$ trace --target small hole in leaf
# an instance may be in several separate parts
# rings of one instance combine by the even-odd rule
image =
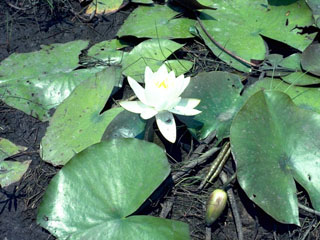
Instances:
[[[311,181],[311,176],[312,175],[308,174],[308,180]]]
[[[253,198],[256,198],[256,196],[257,195],[253,194]]]
[[[289,24],[289,20],[287,18],[286,21],[285,25],[288,26]]]

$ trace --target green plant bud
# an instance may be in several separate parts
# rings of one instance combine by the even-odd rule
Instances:
[[[227,201],[227,194],[224,190],[220,189],[215,189],[211,194],[208,200],[206,208],[206,223],[208,226],[210,225],[220,216],[224,209],[226,205]]]

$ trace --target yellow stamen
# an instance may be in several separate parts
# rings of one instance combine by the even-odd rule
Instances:
[[[161,81],[158,81],[154,84],[159,88],[163,87],[164,88],[168,88],[167,79],[164,80],[160,82]]]

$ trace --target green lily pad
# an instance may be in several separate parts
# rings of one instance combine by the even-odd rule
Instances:
[[[188,227],[185,223],[149,216],[131,216],[141,206],[157,187],[166,179],[170,172],[170,168],[164,151],[155,144],[135,139],[115,139],[96,144],[77,154],[51,181],[40,205],[37,220],[39,224],[47,229],[54,235],[60,239],[70,239],[121,240],[125,239],[140,240],[149,240],[153,239],[162,240],[180,240],[191,239],[188,235]]]
[[[162,39],[150,39],[143,42],[138,45],[129,53],[124,54],[122,63],[123,69],[123,74],[131,77],[140,82],[144,82],[144,75],[146,66],[148,66],[155,72],[171,54],[182,47],[183,45],[170,40]],[[191,62],[184,60],[169,60],[167,63],[168,68],[172,67],[173,70],[180,75],[190,70],[192,66]]]
[[[310,197],[314,209],[320,211],[320,179],[319,175],[320,167],[320,142],[318,141],[320,136],[320,115],[316,113],[297,107],[292,101],[288,95],[278,91],[259,91],[250,98],[234,118],[230,132],[230,138],[232,151],[236,164],[238,181],[250,199],[263,209],[267,213],[280,222],[299,225],[297,192],[295,180],[306,189]]]
[[[131,0],[131,2],[136,3],[149,4],[153,4],[153,0]]]
[[[107,140],[117,138],[134,138],[143,139],[146,123],[146,121],[141,118],[138,114],[127,111],[123,111],[117,115],[108,126],[104,133],[102,137],[102,140]]]
[[[121,27],[117,34],[118,37],[129,36],[134,36],[140,38],[158,38],[163,39],[186,38],[193,38],[194,36],[189,32],[189,28],[194,25],[195,21],[191,19],[175,17],[181,13],[175,11],[166,5],[158,5],[156,4],[152,6],[140,6],[133,11]]]
[[[27,149],[26,147],[17,145],[6,139],[2,138],[0,138],[0,162],[6,158],[16,154],[20,152],[22,152],[26,150]]]
[[[6,139],[2,138],[0,138],[0,187],[6,187],[13,183],[14,183],[20,180],[23,175],[27,170],[31,162],[32,161],[17,162],[19,161],[3,161],[4,159],[21,152],[26,150],[27,148],[23,146],[16,145],[10,141]]]
[[[300,107],[309,110],[311,110],[320,114],[320,89],[318,88],[303,87],[291,85],[284,82],[278,79],[265,78],[258,81],[245,90],[243,94],[243,98],[247,99],[256,93],[261,90],[277,90],[285,93],[289,95],[295,104]]]
[[[173,71],[175,72],[175,76],[179,76],[186,73],[187,72],[189,72],[193,66],[193,62],[187,60],[183,60],[179,59],[181,60],[168,60],[164,62],[167,67],[168,71]]]
[[[115,12],[119,10],[119,9],[122,5],[124,1],[122,0],[100,0],[98,1],[92,1],[88,7],[86,11],[86,14],[93,14],[91,13],[100,14],[110,14]]]
[[[195,135],[197,139],[201,140],[207,137],[211,132],[216,131],[217,138],[221,140],[229,135],[229,129],[234,116],[242,105],[242,100],[240,93],[243,88],[240,77],[231,73],[223,72],[208,72],[202,73],[191,79],[190,84],[182,95],[185,98],[197,98],[201,100],[200,104],[195,108],[203,112],[193,117],[185,117],[177,115],[189,128]]]
[[[124,52],[119,50],[120,49],[127,46],[127,45],[116,39],[112,39],[114,40],[111,40],[100,42],[94,45],[90,48],[89,47],[87,55],[96,59],[98,59],[106,62],[111,65],[118,64],[120,64],[122,60]]]
[[[312,44],[307,48],[305,50],[302,54],[301,57],[301,63],[302,67],[304,70],[317,76],[320,76],[320,43],[316,43]],[[320,83],[320,79],[319,77],[319,81]],[[319,5],[320,7],[320,2]]]
[[[269,6],[267,0],[237,0],[232,2],[221,0],[212,0],[212,6],[217,8],[217,11],[205,10],[199,15],[205,28],[214,39],[224,47],[243,59],[250,62],[251,59],[264,60],[266,52],[264,40],[261,35],[280,41],[289,45],[302,51],[310,44],[315,36],[315,34],[309,35],[301,35],[299,30],[295,26],[308,26],[313,24],[312,13],[308,6],[306,5],[305,0],[300,0],[290,5],[274,6]],[[222,50],[211,41],[197,23],[196,26],[200,35],[204,40],[206,44],[212,51],[218,57],[235,68],[241,71],[249,72],[250,68],[246,65],[240,62]]]
[[[45,135],[42,140],[41,145],[41,156],[43,160],[54,165],[65,165],[76,153],[81,151],[87,147],[100,141],[105,129],[115,116],[122,111],[122,108],[114,108],[105,112],[100,114],[113,88],[117,78],[120,73],[118,68],[111,67],[99,73],[94,77],[80,84],[64,102],[59,105],[50,121],[50,124]]]
[[[298,71],[285,76],[280,77],[286,82],[294,85],[305,86],[311,85],[318,84],[320,83],[320,78],[318,77],[316,77],[305,72]]]
[[[316,60],[317,56],[316,49],[313,49],[313,53],[311,54],[310,50],[307,50],[311,47],[309,46],[302,55],[297,53],[298,54],[293,54],[285,58],[281,61],[280,65],[291,69],[295,71],[295,72],[281,76],[282,79],[288,83],[290,83],[296,85],[304,86],[318,84],[320,83],[320,78],[317,77],[313,75],[308,74],[308,72],[303,72],[302,67],[301,69],[300,63],[304,62],[306,69],[310,66],[309,72],[312,73],[311,67],[312,68],[316,69],[317,65],[319,65]],[[304,55],[308,55],[308,60],[304,59]],[[310,65],[313,60],[312,66],[308,65],[307,61],[309,61],[310,60]],[[315,56],[312,55],[314,52]]]
[[[22,177],[28,169],[31,162],[31,160],[27,160],[29,161],[20,162],[14,161],[1,161],[0,164],[0,187],[6,187],[13,183],[18,182]]]
[[[294,53],[296,54],[292,54],[282,60],[280,64],[282,66],[288,68],[292,70],[301,70],[300,64],[301,54],[299,53]]]
[[[317,0],[306,0],[306,2],[312,10],[314,19],[316,24],[319,29],[320,27],[320,8],[319,1]]]
[[[72,71],[79,66],[79,55],[83,49],[87,47],[88,42],[80,40],[63,44],[54,44],[46,46],[42,46],[41,50],[36,52],[17,54],[13,54],[1,62],[0,69],[0,92],[1,100],[13,107],[21,110],[43,121],[49,120],[49,110],[55,107],[65,99],[80,82],[87,79],[102,69],[85,69]]]
[[[265,59],[263,63],[259,66],[259,71],[264,71],[266,76],[271,77],[283,77],[293,73],[293,72],[301,70],[300,63],[300,54],[296,53],[289,56],[285,58],[283,58],[283,56],[279,54],[268,54]]]

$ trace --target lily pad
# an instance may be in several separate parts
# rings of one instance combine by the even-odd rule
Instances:
[[[26,150],[27,148],[23,146],[19,146],[6,139],[2,138],[0,138],[0,161],[4,160],[5,158],[9,157],[18,153]]]
[[[181,48],[183,45],[170,40],[162,39],[150,39],[143,42],[138,45],[129,53],[124,54],[122,63],[123,69],[123,74],[131,77],[140,82],[144,82],[144,75],[146,66],[149,66],[155,73],[158,69],[169,56],[177,50]],[[184,60],[169,60],[166,65],[180,75],[190,70],[192,66],[191,62]]]
[[[79,66],[79,55],[83,49],[87,47],[88,41],[77,41],[61,44],[54,44],[46,46],[42,46],[41,50],[36,52],[17,54],[13,54],[1,62],[0,69],[0,92],[1,100],[13,107],[21,110],[43,121],[50,119],[49,110],[55,107],[63,101],[72,91],[78,84],[92,76],[102,69],[85,69],[72,71]]]
[[[319,175],[320,167],[320,142],[318,141],[320,137],[320,115],[316,113],[297,107],[292,101],[288,95],[278,91],[259,91],[250,98],[234,118],[230,132],[230,136],[232,152],[237,165],[237,175],[239,183],[250,199],[263,209],[267,213],[280,222],[299,225],[297,191],[295,181],[305,188],[309,195],[314,209],[320,211],[320,179]]]
[[[311,43],[315,35],[300,34],[300,30],[295,27],[299,26],[302,27],[312,25],[313,23],[312,14],[310,8],[306,5],[305,0],[300,0],[290,5],[274,6],[268,5],[268,0],[235,0],[237,1],[212,0],[212,6],[218,9],[215,11],[209,10],[205,10],[200,14],[200,18],[205,28],[212,37],[219,43],[234,54],[249,62],[251,59],[262,60],[265,58],[266,50],[264,41],[262,36],[277,40],[287,44],[302,51]],[[199,33],[213,53],[221,59],[235,68],[241,71],[249,72],[250,68],[237,60],[222,50],[212,42],[198,24],[196,24]]]
[[[136,3],[149,4],[153,4],[153,0],[131,0],[131,2]]]
[[[294,85],[306,86],[308,85],[319,84],[320,82],[320,78],[310,74],[308,73],[312,73],[312,68],[316,69],[318,64],[316,60],[317,56],[316,49],[313,49],[313,52],[309,51],[310,45],[304,52],[301,56],[301,54],[293,54],[283,59],[280,64],[285,67],[289,68],[295,71],[295,72],[286,75],[281,77],[283,80]],[[309,70],[309,72],[307,71],[308,72],[303,72],[303,71],[300,64],[301,61],[301,65],[304,60],[305,68]],[[311,55],[315,53],[315,56]],[[310,69],[307,68],[310,67]],[[312,63],[310,62],[313,61]]]
[[[316,43],[312,44],[307,48],[305,50],[302,54],[301,59],[301,63],[302,67],[304,70],[317,76],[320,76],[320,43]],[[319,2],[319,6],[320,8],[320,4]],[[320,83],[320,79],[319,77],[319,81]]]
[[[158,5],[156,4],[152,6],[140,6],[133,11],[125,21],[121,27],[117,34],[118,37],[129,36],[134,36],[140,38],[159,38],[163,39],[186,38],[193,38],[194,36],[189,32],[189,28],[194,25],[195,21],[191,19],[175,17],[181,13],[175,11],[166,5]]]
[[[0,187],[6,187],[13,183],[18,182],[27,170],[31,162],[32,161],[17,162],[19,161],[4,161],[4,159],[21,152],[26,150],[27,148],[25,147],[16,145],[10,141],[6,139],[2,138],[0,138]]]
[[[124,52],[119,50],[120,49],[127,46],[128,45],[124,44],[118,40],[116,39],[112,39],[114,40],[103,41],[96,44],[89,48],[87,55],[96,59],[98,59],[106,62],[111,65],[118,64],[120,64],[122,60]]]
[[[305,86],[312,85],[320,83],[320,78],[309,74],[307,72],[297,71],[286,76],[280,77],[286,82],[294,85]]]
[[[143,204],[156,188],[166,179],[170,172],[170,168],[164,151],[155,144],[135,139],[115,139],[96,144],[77,154],[51,181],[40,205],[37,220],[39,224],[47,229],[54,235],[60,239],[69,239],[121,240],[125,239],[140,240],[149,240],[153,239],[162,240],[181,240],[190,239],[187,224],[180,222],[149,216],[131,216],[135,211]]]
[[[20,162],[14,161],[1,161],[0,164],[0,187],[6,187],[13,183],[18,182],[26,172],[28,169],[31,162],[31,160],[27,160],[29,161]]]
[[[319,29],[320,27],[320,7],[319,3],[320,4],[318,0],[306,0],[307,3],[312,10],[314,19],[316,24]]]
[[[117,115],[108,126],[104,133],[102,137],[102,140],[107,140],[117,138],[134,138],[143,139],[146,123],[146,121],[141,118],[138,114],[127,111],[123,111]]]
[[[77,153],[91,145],[100,141],[103,134],[108,125],[116,115],[122,111],[122,108],[115,108],[100,114],[113,88],[117,78],[120,73],[118,68],[111,67],[99,73],[94,77],[80,84],[64,102],[59,105],[50,121],[50,124],[45,135],[42,140],[41,145],[41,156],[43,160],[54,165],[64,165]]]
[[[119,10],[122,5],[124,1],[122,0],[101,0],[97,1],[92,1],[88,7],[86,11],[86,14],[93,14],[91,13],[100,14],[110,14],[115,12]]]
[[[167,67],[168,71],[173,71],[175,72],[175,76],[179,76],[186,73],[187,72],[189,72],[193,66],[193,62],[185,60],[181,60],[182,59],[178,60],[167,60],[164,62]],[[154,70],[157,71],[158,69]]]
[[[221,140],[229,135],[229,129],[234,116],[242,105],[242,100],[240,93],[243,88],[240,77],[234,74],[216,71],[214,72],[201,73],[191,79],[190,84],[182,95],[182,97],[189,98],[199,98],[201,101],[197,109],[203,112],[193,117],[176,116],[184,122],[185,122],[190,129],[195,135],[197,139],[201,140],[207,137],[211,132],[216,131],[217,138]]]
[[[277,90],[285,93],[289,95],[294,103],[298,106],[302,108],[316,112],[320,114],[320,89],[318,88],[303,87],[291,85],[284,82],[278,79],[265,78],[258,81],[245,90],[243,94],[243,98],[247,99],[256,93],[261,90]]]

